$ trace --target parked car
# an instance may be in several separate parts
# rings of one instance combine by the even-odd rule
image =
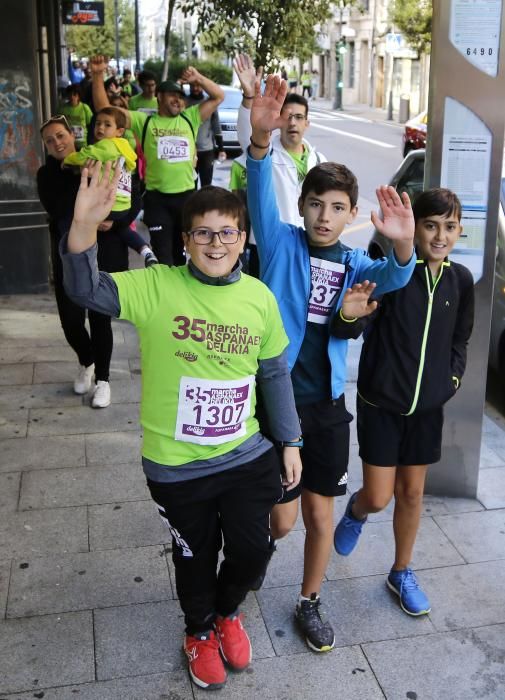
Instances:
[[[496,261],[491,326],[489,354],[489,365],[498,372],[505,392],[505,169],[502,173],[501,190],[501,204],[499,208],[499,220],[497,238]],[[423,189],[425,154],[425,149],[410,152],[404,159],[391,179],[390,184],[400,193],[404,191],[408,193],[411,200]],[[368,246],[368,254],[374,259],[380,258],[388,253],[391,247],[391,241],[375,230]]]
[[[225,94],[224,101],[218,106],[218,112],[222,130],[224,150],[228,153],[235,153],[237,156],[241,150],[237,135],[237,130],[238,110],[242,100],[242,93],[239,89],[228,86],[221,86]]]
[[[421,149],[426,147],[427,125],[428,116],[426,111],[420,112],[420,114],[406,122],[403,134],[403,153],[404,157],[412,150]]]

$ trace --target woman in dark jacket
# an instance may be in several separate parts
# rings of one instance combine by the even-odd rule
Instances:
[[[64,116],[54,116],[41,126],[41,136],[48,153],[47,162],[37,172],[37,184],[40,201],[48,214],[51,245],[51,254],[56,300],[61,323],[67,341],[77,355],[80,366],[74,384],[75,394],[86,394],[91,388],[94,376],[95,384],[91,404],[95,408],[104,408],[110,404],[109,368],[113,345],[113,338],[110,317],[93,311],[88,312],[90,333],[86,330],[85,321],[86,311],[72,302],[64,292],[62,268],[59,252],[59,242],[70,226],[73,214],[74,204],[80,181],[80,172],[70,168],[62,167],[64,158],[75,150],[75,141],[71,128]],[[101,269],[111,272],[125,270],[128,266],[128,251],[126,246],[113,231],[103,231],[98,233],[98,257]]]

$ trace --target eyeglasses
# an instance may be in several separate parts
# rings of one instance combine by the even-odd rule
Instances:
[[[231,245],[238,242],[241,232],[240,230],[232,228],[225,228],[220,231],[215,231],[205,228],[198,228],[188,232],[188,234],[192,236],[194,241],[198,245],[205,245],[213,243],[215,235],[216,235],[221,243],[227,245]]]
[[[65,126],[65,127],[70,133],[72,130],[67,119],[65,115],[54,115],[42,123],[40,127],[40,133],[49,125],[53,123],[59,123]]]
[[[306,119],[306,115],[298,113],[296,114],[291,113],[286,116],[286,120],[289,122],[293,119],[297,122],[305,121]]]

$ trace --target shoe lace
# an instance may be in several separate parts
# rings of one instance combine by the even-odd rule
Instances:
[[[230,640],[230,642],[238,641],[242,634],[242,624],[243,614],[241,613],[232,617],[226,617],[217,622],[218,633],[222,635],[224,633]]]
[[[411,569],[407,569],[404,576],[402,577],[401,584],[401,588],[400,593],[411,591],[418,590],[419,586],[416,577],[414,573]]]
[[[215,636],[211,634],[211,636],[200,639],[196,637],[192,637],[190,643],[187,644],[186,653],[189,658],[194,658],[190,652],[196,649],[197,651],[197,656],[201,658],[213,656],[219,652],[219,642]]]
[[[308,630],[315,630],[326,624],[321,617],[320,606],[320,599],[312,601],[303,601],[301,608],[303,620]]]

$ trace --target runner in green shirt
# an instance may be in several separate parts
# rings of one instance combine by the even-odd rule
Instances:
[[[142,71],[137,78],[142,91],[141,93],[132,95],[129,101],[128,108],[133,111],[140,111],[149,114],[155,114],[158,110],[158,103],[156,97],[156,82],[154,74],[149,71]]]
[[[61,112],[67,119],[71,127],[75,137],[75,144],[77,149],[79,149],[87,144],[87,139],[88,127],[92,119],[93,114],[89,106],[85,103],[81,102],[80,95],[80,85],[70,85],[66,91],[66,96],[68,100],[61,108]]]
[[[212,115],[224,98],[224,93],[218,85],[202,75],[194,67],[187,67],[181,77],[181,81],[190,84],[198,82],[209,97],[195,106],[185,109],[184,91],[180,82],[164,81],[157,88],[158,114],[150,115],[137,111],[124,110],[128,117],[128,125],[141,143],[145,157],[146,171],[145,176],[146,190],[144,198],[144,221],[149,229],[152,247],[160,263],[170,264],[183,264],[185,260],[181,236],[181,212],[183,205],[195,188],[194,170],[196,149],[196,137],[200,124]],[[93,100],[97,110],[109,105],[104,89],[102,75],[108,64],[102,55],[91,57],[90,64],[93,76]]]

